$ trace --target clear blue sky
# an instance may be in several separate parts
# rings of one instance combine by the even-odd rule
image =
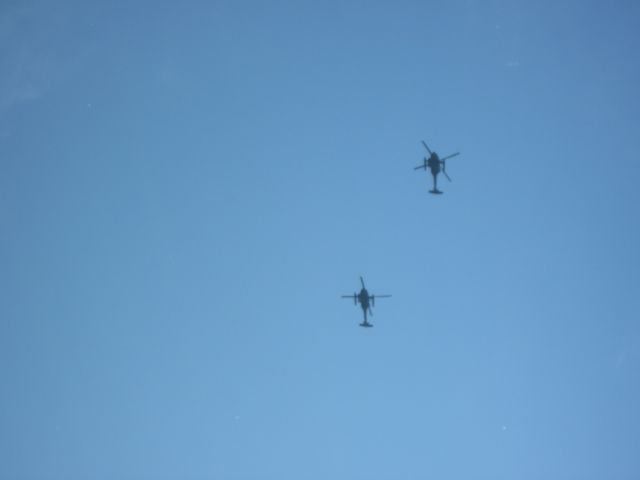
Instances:
[[[0,10],[0,479],[410,480],[415,479],[566,480],[637,479],[640,475],[640,188],[640,3],[632,1],[436,1],[112,2],[4,0]],[[422,138],[441,154],[463,152],[447,165],[453,182],[442,182],[443,196],[428,195],[429,175],[412,169],[423,160]],[[361,311],[339,296],[357,290],[361,274],[372,292],[394,294],[376,304],[373,329],[360,329]]]

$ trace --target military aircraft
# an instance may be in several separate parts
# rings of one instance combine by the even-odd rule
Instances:
[[[437,176],[441,171],[451,183],[451,179],[446,172],[446,160],[461,154],[459,152],[449,155],[441,159],[436,152],[432,152],[429,148],[426,142],[422,141],[422,143],[431,156],[427,159],[425,156],[423,165],[415,167],[414,170],[424,169],[426,171],[427,167],[430,169],[433,176],[433,188],[429,193],[436,194],[442,194],[443,192],[437,189]]]
[[[363,311],[364,319],[363,323],[358,324],[362,327],[372,327],[373,325],[369,323],[367,317],[367,313],[373,315],[371,308],[375,306],[375,298],[387,298],[392,296],[390,295],[369,295],[369,294],[365,287],[364,281],[362,277],[360,277],[362,288],[359,294],[354,293],[353,295],[343,295],[342,298],[353,298],[354,303],[356,306],[359,302]]]

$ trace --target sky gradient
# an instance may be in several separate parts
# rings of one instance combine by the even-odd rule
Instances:
[[[331,479],[637,479],[640,474],[640,214],[640,33],[640,3],[629,1],[377,1],[55,2],[25,0],[0,3],[0,467],[0,479],[137,479],[312,480]],[[412,170],[423,158],[422,138],[441,155],[462,152],[446,165],[453,182],[439,181],[444,196],[429,195],[430,175]],[[361,310],[339,296],[357,291],[361,274],[371,292],[394,295],[375,304],[372,329],[360,329]]]

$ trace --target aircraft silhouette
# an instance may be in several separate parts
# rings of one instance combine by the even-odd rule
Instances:
[[[392,296],[390,295],[369,295],[369,294],[365,287],[364,281],[362,277],[360,277],[362,288],[359,294],[354,293],[353,295],[342,295],[342,298],[353,298],[355,306],[359,303],[363,311],[364,317],[363,323],[358,324],[362,327],[372,327],[373,325],[369,323],[367,317],[367,313],[373,315],[371,308],[375,306],[375,298],[387,298]]]
[[[442,194],[443,192],[437,189],[437,176],[441,171],[451,183],[451,179],[446,172],[446,160],[456,156],[460,154],[460,151],[440,159],[437,153],[430,150],[426,142],[422,141],[422,143],[431,156],[427,159],[425,156],[423,165],[415,167],[414,170],[423,169],[426,171],[427,167],[430,169],[433,177],[433,188],[429,193],[436,194]]]

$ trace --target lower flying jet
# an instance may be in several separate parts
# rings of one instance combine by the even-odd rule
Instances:
[[[422,141],[422,143],[431,156],[423,158],[424,163],[414,168],[414,170],[422,169],[426,170],[428,168],[430,169],[433,177],[433,188],[429,193],[436,194],[442,194],[443,192],[437,189],[437,176],[441,171],[451,183],[451,179],[446,172],[446,160],[461,154],[459,152],[440,158],[437,153],[430,150],[426,142]]]
[[[387,298],[392,296],[390,295],[370,295],[365,287],[364,281],[362,277],[360,277],[362,287],[359,294],[354,293],[353,295],[343,295],[342,298],[353,298],[354,303],[356,306],[359,302],[363,312],[364,318],[363,323],[358,324],[362,327],[372,327],[373,325],[368,322],[367,314],[373,315],[371,308],[375,306],[375,298]]]

